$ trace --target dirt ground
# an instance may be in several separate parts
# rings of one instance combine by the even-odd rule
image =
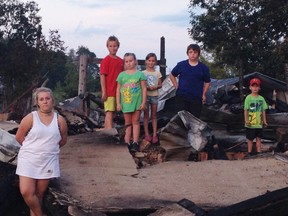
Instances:
[[[117,144],[115,140],[106,136],[99,134],[99,132],[95,132],[72,136],[69,136],[67,145],[61,149],[61,174],[60,183],[61,189],[79,201],[84,205],[96,210],[119,209],[136,209],[159,208],[178,201],[184,198],[189,199],[202,208],[219,207],[230,205],[251,198],[264,194],[268,191],[272,191],[283,188],[288,187],[288,164],[271,157],[230,161],[226,160],[212,160],[199,162],[185,161],[171,161],[147,167],[137,170],[134,161],[128,151],[126,146],[122,144]]]

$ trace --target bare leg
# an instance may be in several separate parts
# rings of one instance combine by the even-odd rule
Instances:
[[[19,181],[20,191],[26,203],[30,209],[30,215],[33,216],[43,216],[42,207],[42,202],[44,193],[47,188],[49,183],[49,179],[41,180],[39,185],[37,180],[28,177],[20,176],[19,177]]]
[[[37,183],[36,194],[38,197],[41,204],[42,206],[44,194],[48,187],[49,183],[49,179],[40,179],[36,181],[38,182]]]
[[[130,113],[124,113],[124,115],[125,125],[128,127],[126,127],[124,139],[125,143],[129,143],[128,144],[130,143],[131,135],[132,131],[131,126],[127,126],[132,124],[132,114]]]
[[[113,118],[114,112],[110,111],[107,111],[105,117],[105,126],[104,124],[105,129],[111,129],[113,126]]]
[[[260,137],[256,137],[256,150],[258,153],[261,152],[261,138]]]
[[[133,142],[137,142],[139,141],[140,129],[140,111],[136,111],[132,113],[132,121],[133,129],[132,127],[133,131]]]
[[[144,111],[144,123],[143,121],[144,125],[144,130],[145,136],[149,136],[148,121],[149,123],[149,105],[147,102],[147,107]]]
[[[247,140],[248,149],[248,153],[251,153],[252,152],[253,144],[253,140]]]
[[[152,104],[151,107],[151,115],[152,123],[153,133],[153,137],[157,136],[157,104]]]

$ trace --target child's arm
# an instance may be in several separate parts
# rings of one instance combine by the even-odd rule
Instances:
[[[171,72],[169,76],[169,77],[175,89],[177,90],[178,86],[178,84],[176,79],[177,78],[173,76]]]
[[[140,106],[140,110],[144,110],[145,109],[145,105],[147,100],[147,93],[146,80],[141,80],[142,95],[142,102]]]
[[[162,79],[160,77],[158,80],[157,90],[158,89],[162,88]]]
[[[120,87],[121,87],[119,82],[117,82],[116,95],[116,107],[117,111],[121,111],[122,109],[122,107],[120,101]]]
[[[246,125],[249,126],[251,125],[249,119],[248,114],[248,110],[244,110],[244,120]]]
[[[105,101],[107,100],[106,85],[106,75],[102,74],[100,76],[100,80],[102,95],[101,99],[103,100],[101,101]]]
[[[206,81],[204,84],[202,98],[202,102],[205,103],[206,101],[206,94],[210,86],[210,83],[206,83]]]

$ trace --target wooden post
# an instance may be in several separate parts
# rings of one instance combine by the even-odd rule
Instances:
[[[284,71],[286,83],[286,92],[288,89],[288,62],[285,62],[284,65]],[[288,95],[285,91],[285,93],[286,105],[288,102]]]
[[[165,39],[163,35],[160,39],[160,62],[159,67],[160,65],[160,71],[162,75],[162,82],[166,77],[166,65],[165,50]]]
[[[88,56],[84,55],[81,55],[80,58],[79,75],[79,80],[78,91],[78,95],[84,95],[86,91],[86,82],[87,66]]]
[[[288,62],[285,62],[284,65],[284,70],[286,82],[286,87],[288,90]]]
[[[236,61],[236,65],[239,73],[239,95],[242,103],[243,101],[244,103],[244,95],[243,90],[244,82],[243,75],[244,77],[243,70],[243,63],[242,59],[238,57]]]

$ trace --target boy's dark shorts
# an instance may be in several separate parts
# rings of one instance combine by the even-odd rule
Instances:
[[[263,129],[261,128],[246,128],[246,138],[249,140],[253,140],[257,137],[262,138],[263,134]]]

